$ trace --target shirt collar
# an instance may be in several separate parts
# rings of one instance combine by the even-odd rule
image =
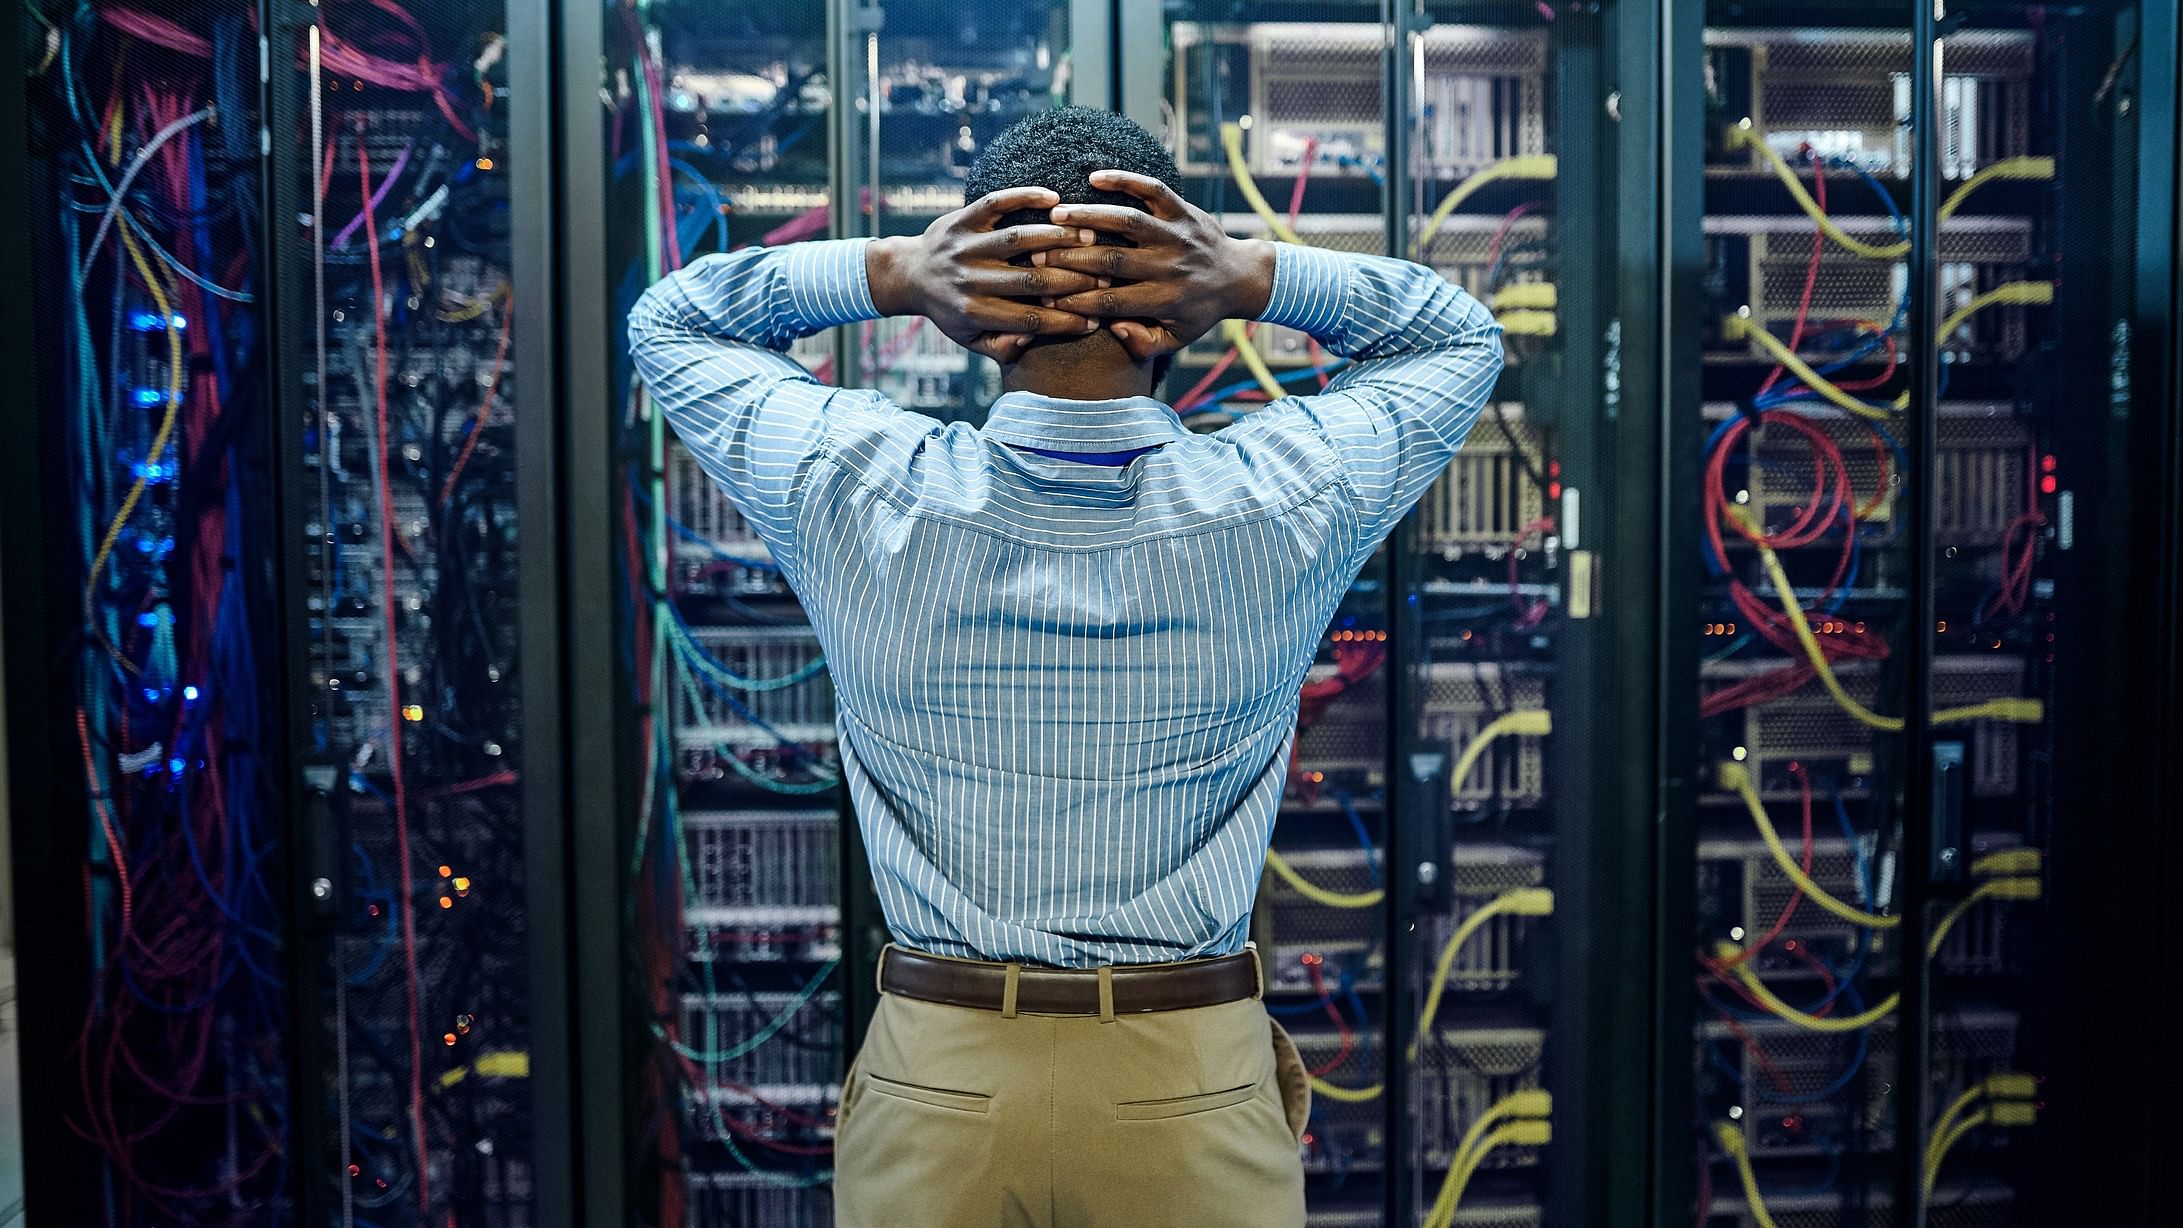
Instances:
[[[1173,409],[1158,400],[1144,396],[1095,401],[1068,400],[1019,391],[1006,393],[993,404],[982,434],[999,442],[1026,447],[1080,453],[1116,453],[1160,445],[1183,437],[1188,433]]]

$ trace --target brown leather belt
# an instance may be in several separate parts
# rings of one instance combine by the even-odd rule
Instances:
[[[943,957],[889,944],[881,955],[878,980],[881,991],[927,1002],[1012,1014],[1109,1016],[1199,1008],[1259,996],[1261,982],[1256,951],[1187,962],[1086,969],[1059,969]]]

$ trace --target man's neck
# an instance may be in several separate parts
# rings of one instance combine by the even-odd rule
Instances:
[[[1140,372],[1125,373],[1126,377],[1112,380],[1084,378],[1081,374],[1073,373],[1066,378],[1047,378],[1027,377],[1012,371],[1004,375],[1003,392],[1025,392],[1054,399],[1084,401],[1108,401],[1150,395],[1149,376]]]
[[[1151,363],[1130,361],[1123,349],[1109,337],[1096,336],[1062,345],[1033,346],[1018,361],[1003,368],[1003,390],[1009,392],[1026,392],[1055,399],[1100,401],[1150,395],[1152,390]],[[1086,353],[1093,346],[1112,353]]]

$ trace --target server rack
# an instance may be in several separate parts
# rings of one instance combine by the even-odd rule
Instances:
[[[15,107],[28,101],[24,210],[35,330],[10,339],[37,392],[10,402],[23,438],[8,485],[44,533],[9,539],[10,585],[47,601],[9,604],[11,743],[59,769],[10,798],[33,836],[23,904],[56,932],[32,972],[29,1214],[62,1222],[557,1223],[566,1172],[559,1000],[560,803],[554,795],[557,618],[517,574],[516,550],[539,545],[526,522],[550,507],[551,376],[526,376],[546,334],[513,321],[539,267],[519,261],[512,237],[536,221],[511,184],[538,170],[509,155],[510,128],[537,124],[541,101],[513,89],[503,6],[208,1],[146,9],[122,4],[26,5]]]
[[[832,1125],[847,1057],[872,1009],[872,966],[884,938],[835,760],[832,692],[814,633],[758,539],[660,422],[629,375],[622,322],[637,293],[659,275],[706,252],[816,238],[913,233],[956,206],[971,154],[1015,117],[1069,98],[1070,6],[682,3],[571,7],[560,62],[570,79],[563,259],[591,261],[566,294],[584,301],[568,428],[572,499],[601,501],[573,515],[568,549],[602,617],[579,621],[573,656],[591,661],[607,713],[575,787],[603,815],[584,860],[624,868],[577,881],[577,914],[600,927],[577,950],[586,1077],[579,1134],[616,1162],[595,1165],[583,1202],[593,1223],[829,1223]],[[913,321],[890,321],[808,339],[794,351],[822,380],[873,383],[907,406],[944,418],[972,417],[996,394],[992,369]]]
[[[1650,797],[1649,764],[1598,753],[1606,736],[1648,737],[1650,688],[1641,674],[1601,669],[1624,613],[1644,609],[1652,578],[1637,558],[1650,480],[1624,481],[1609,458],[1651,451],[1646,424],[1621,413],[1625,357],[1648,349],[1645,264],[1621,258],[1650,248],[1643,201],[1616,201],[1616,169],[1646,164],[1653,125],[1643,81],[1621,90],[1622,62],[1650,39],[1643,6],[1600,6],[1560,13],[1513,5],[1170,5],[1164,116],[1194,199],[1239,232],[1424,260],[1496,307],[1508,331],[1509,370],[1453,466],[1357,582],[1306,685],[1297,748],[1254,933],[1269,964],[1271,1007],[1296,1036],[1319,1097],[1305,1145],[1312,1223],[1617,1223],[1638,1213],[1642,1155],[1610,1144],[1636,1136],[1643,1095],[1643,1039],[1600,1026],[1618,1002],[1645,992],[1645,899],[1611,869],[1649,858],[1645,824],[1598,821],[1602,799]],[[1243,340],[1267,373],[1254,379],[1230,336],[1213,335],[1178,357],[1170,394],[1187,423],[1215,430],[1263,402],[1262,384],[1307,391],[1329,366],[1304,338],[1269,326]]]
[[[2110,1111],[2127,1114],[2092,1073],[2133,1028],[2083,997],[2053,993],[2101,933],[2142,928],[2156,879],[2124,874],[2083,820],[2106,806],[2149,807],[2155,797],[2134,722],[2087,734],[2133,687],[2100,648],[2127,633],[2150,646],[2165,634],[2111,602],[2134,582],[2108,534],[2126,535],[2149,487],[2173,480],[2127,442],[2174,431],[2170,356],[2144,351],[2142,298],[2172,286],[2173,199],[2141,193],[2135,174],[2172,183],[2170,120],[2138,121],[2137,102],[2173,88],[2140,50],[2172,45],[2171,16],[2124,4],[2067,9],[1987,6],[1737,4],[1679,14],[1668,152],[1684,191],[1669,216],[1675,251],[1693,250],[1666,403],[1672,449],[1703,456],[1705,469],[1671,478],[1665,506],[1701,508],[1693,536],[1669,541],[1666,633],[1698,648],[1667,673],[1680,719],[1667,753],[1690,783],[1669,813],[1659,984],[1697,975],[1685,1029],[1665,1010],[1657,1138],[1689,1130],[1691,1159],[1663,1155],[1655,1217],[1716,1223],[2117,1223],[2143,1213],[2143,1191],[2025,1163]]]

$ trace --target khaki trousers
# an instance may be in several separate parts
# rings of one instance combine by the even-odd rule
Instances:
[[[936,1004],[883,994],[866,1041],[847,1078],[838,1120],[835,1189],[838,1225],[848,1228],[1077,1228],[1166,1225],[1200,1228],[1302,1228],[1305,1214],[1299,1143],[1309,1109],[1309,1085],[1294,1046],[1257,1000],[1113,1018],[1017,1015]]]

